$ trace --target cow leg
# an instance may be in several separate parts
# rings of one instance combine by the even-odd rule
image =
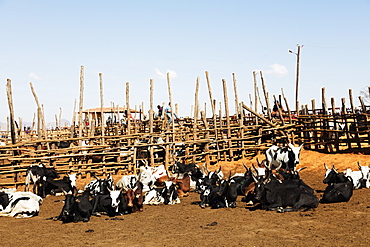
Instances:
[[[308,194],[301,194],[298,201],[293,205],[294,212],[302,208],[315,208],[318,206],[319,202],[319,201],[316,196]]]
[[[93,207],[92,208],[92,215],[96,216],[100,216],[100,214],[96,212],[97,207],[99,204],[99,200],[100,202],[99,198],[100,198],[99,196],[95,196],[92,202]]]

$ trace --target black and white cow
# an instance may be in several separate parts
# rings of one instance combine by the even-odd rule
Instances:
[[[299,158],[301,149],[303,145],[303,144],[296,148],[293,144],[289,143],[286,147],[281,147],[274,145],[267,149],[265,155],[266,155],[267,165],[270,170],[275,169],[277,169],[294,170],[297,164],[301,163],[300,162]]]
[[[108,195],[100,194],[98,194],[93,198],[92,203],[93,207],[92,211],[93,215],[100,215],[100,213],[105,213],[110,217],[129,213],[126,200],[121,190],[110,190]]]
[[[19,218],[25,218],[32,217],[38,215],[42,201],[43,201],[41,197],[31,192],[9,192],[9,193],[1,191],[0,194],[0,216],[14,217]]]
[[[107,179],[102,179],[96,176],[95,177],[96,179],[88,183],[84,188],[84,190],[89,190],[91,195],[94,196],[99,195],[97,194],[105,195],[109,194],[109,191],[114,189],[113,179],[112,177],[109,173],[106,178]]]
[[[144,204],[151,205],[158,205],[160,204],[171,205],[175,204],[180,203],[180,199],[178,195],[177,189],[175,183],[172,181],[164,181],[164,185],[163,188],[154,188],[149,191],[145,194]]]
[[[116,188],[119,189],[124,189],[122,190],[126,191],[130,189],[134,189],[136,186],[138,182],[138,176],[136,175],[124,175],[116,184]]]
[[[55,180],[51,178],[47,178],[43,185],[41,189],[42,191],[41,195],[44,199],[48,194],[54,195],[58,195],[58,193],[64,193],[62,192],[72,193],[76,191],[77,191],[76,184],[76,175],[78,174],[67,174],[67,176],[64,176],[63,179]]]
[[[59,178],[60,176],[59,175],[53,167],[49,168],[46,168],[44,164],[40,163],[39,165],[32,165],[28,167],[26,172],[25,187],[25,191],[29,191],[29,187],[32,182],[33,184],[33,193],[40,195],[40,191],[41,185],[42,187],[46,180],[51,179]]]

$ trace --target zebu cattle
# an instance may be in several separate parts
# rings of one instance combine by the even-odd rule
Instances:
[[[119,189],[124,189],[122,190],[126,191],[130,189],[134,189],[136,187],[138,180],[138,176],[136,175],[124,175],[116,184],[116,188]]]
[[[55,180],[51,178],[47,178],[42,187],[42,197],[47,197],[45,196],[49,194],[53,195],[57,195],[59,193],[67,192],[68,193],[72,193],[77,190],[76,185],[76,175],[78,174],[67,174],[67,176],[64,176],[63,179],[57,180]]]
[[[360,189],[362,185],[363,175],[361,171],[353,171],[349,168],[348,168],[343,172],[346,177],[350,177],[353,183],[353,189]]]
[[[155,188],[154,182],[155,184],[156,180],[156,179],[153,174],[151,167],[147,166],[141,166],[139,172],[138,177],[138,181],[140,181],[143,185],[143,191],[144,193],[149,191],[153,188]]]
[[[239,185],[234,178],[230,178],[228,181],[224,180],[226,182],[221,183],[220,185],[220,189],[219,193],[220,195],[224,195],[225,201],[225,206],[228,207],[235,208],[236,206],[236,202],[238,195],[238,189]]]
[[[178,187],[177,192],[178,190],[179,197],[188,196],[191,188],[190,186],[191,178],[189,174],[187,173],[185,173],[181,179],[177,179],[177,177],[174,182]]]
[[[1,206],[0,216],[4,216],[20,218],[26,218],[38,215],[42,201],[43,201],[41,197],[30,192],[15,192],[7,193],[2,191],[0,194],[0,208]]]
[[[89,190],[91,195],[94,196],[98,195],[99,194],[105,194],[103,195],[109,194],[109,190],[113,190],[113,185],[114,187],[112,175],[108,174],[105,180],[95,176],[96,179],[91,181],[84,187],[84,190]]]
[[[127,203],[128,211],[130,213],[134,213],[139,211],[142,212],[143,210],[144,199],[143,186],[141,182],[140,183],[139,181],[134,189],[130,189],[127,191],[126,191],[124,195]]]
[[[40,187],[49,179],[53,179],[58,178],[60,177],[54,168],[46,168],[44,164],[40,163],[39,165],[32,165],[28,167],[26,172],[25,187],[25,191],[28,191],[29,189],[30,184],[33,183],[33,193],[40,195]]]
[[[93,207],[92,210],[93,215],[100,215],[100,213],[107,213],[108,216],[111,217],[128,213],[127,203],[125,198],[121,190],[111,190],[108,195],[97,194],[93,199],[92,202]]]
[[[324,168],[326,169],[325,176],[324,180],[323,181],[324,184],[341,183],[349,181],[348,180],[345,175],[344,173],[339,173],[336,169],[334,165],[333,164],[331,169],[329,169],[324,163]]]
[[[204,208],[209,206],[213,209],[221,208],[225,208],[226,206],[226,204],[223,193],[222,195],[220,191],[220,186],[216,185],[210,185],[201,193],[200,198],[201,201],[199,205],[200,205],[201,208]],[[224,179],[222,182],[226,182]]]
[[[274,169],[278,169],[277,170],[281,168],[286,170],[291,169],[289,170],[294,170],[296,166],[296,165],[300,163],[299,157],[300,155],[300,151],[303,145],[303,144],[296,148],[293,144],[289,143],[286,147],[281,147],[274,145],[267,149],[265,155],[266,155],[267,165],[270,170]]]
[[[255,199],[259,201],[264,209],[268,210],[272,210],[282,212],[296,211],[300,209],[309,209],[318,207],[319,202],[318,198],[312,193],[314,192],[309,190],[304,186],[300,186],[290,180],[276,181],[278,180],[269,180],[265,181],[261,178],[257,178],[252,175],[255,180]]]
[[[333,164],[332,169],[328,169],[326,165],[324,163],[324,167],[326,168],[325,180],[324,178],[323,183],[328,184],[328,185],[325,190],[322,198],[319,203],[329,203],[344,202],[348,202],[352,196],[353,192],[353,182],[351,178],[352,177],[347,177],[342,173],[338,173]]]
[[[358,166],[362,174],[362,182],[361,180],[362,187],[366,188],[370,188],[370,165],[368,166],[361,166],[358,162]]]
[[[76,192],[74,194],[70,193],[69,194],[65,192],[65,194],[64,205],[60,214],[55,220],[60,220],[64,223],[75,222],[83,221],[84,222],[88,222],[90,219],[92,212],[92,207],[91,203],[89,199],[90,195],[90,193],[88,190],[84,191],[82,195],[78,196]]]
[[[347,168],[344,172],[344,173],[347,177],[351,177],[352,180],[354,185],[354,189],[365,188],[369,188],[370,186],[370,166],[361,166],[358,161],[358,166],[359,170],[357,171],[352,171],[351,169]]]
[[[145,197],[144,204],[155,205],[162,204],[167,205],[171,205],[175,204],[180,203],[180,199],[179,199],[177,190],[175,184],[171,181],[165,181],[165,186],[162,188],[155,188],[149,191],[145,194]]]

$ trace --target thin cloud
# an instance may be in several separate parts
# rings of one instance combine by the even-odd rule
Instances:
[[[172,70],[168,70],[164,73],[160,71],[160,70],[156,68],[155,70],[156,76],[160,79],[166,79],[167,77],[167,75],[165,74],[169,73],[171,78],[175,78],[177,77],[177,73],[176,72]]]
[[[268,74],[277,75],[275,76],[282,77],[288,75],[288,71],[286,67],[283,65],[277,64],[274,64],[270,65],[270,67],[271,69],[266,71],[265,73]]]
[[[32,72],[29,74],[29,78],[32,79],[37,80],[41,80],[41,77],[37,76],[34,72]]]

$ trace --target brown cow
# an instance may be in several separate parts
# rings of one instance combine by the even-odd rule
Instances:
[[[184,197],[189,195],[190,187],[190,182],[191,178],[189,174],[187,173],[185,173],[182,179],[177,179],[174,181],[178,187],[177,192],[178,190],[179,197]]]

